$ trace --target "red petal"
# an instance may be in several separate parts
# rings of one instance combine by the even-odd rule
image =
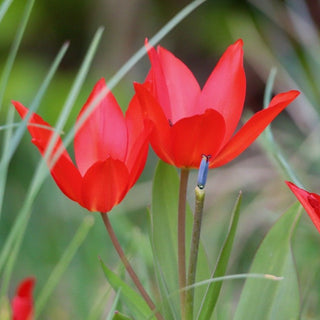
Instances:
[[[294,184],[290,182],[286,181],[287,184],[304,208],[310,217],[315,226],[319,232],[320,234],[320,197],[319,195],[314,193],[310,193],[298,187]]]
[[[15,296],[12,301],[12,304],[13,320],[31,320],[33,316],[33,302],[32,291],[34,286],[35,280],[34,278],[27,278],[21,282],[17,290],[17,292]]]
[[[151,68],[147,76],[146,82],[151,81],[150,83],[152,84],[151,89],[152,92],[157,99],[159,104],[162,108],[164,113],[168,119],[172,119],[171,108],[171,104],[170,102],[168,89],[165,77],[158,54],[154,48],[149,46],[147,39],[145,44],[151,64]]]
[[[162,160],[172,164],[172,142],[170,136],[170,127],[169,122],[164,113],[162,109],[153,96],[146,88],[145,84],[143,85],[136,83],[134,85],[135,90],[140,102],[140,104],[144,114],[144,118],[150,121],[153,125],[153,126],[150,138],[151,144],[153,149]]]
[[[225,118],[226,128],[224,143],[228,141],[235,131],[241,116],[245,97],[246,85],[246,81],[243,66],[243,44],[242,40],[237,40],[233,45],[229,46],[221,58],[208,79],[202,91],[198,104],[197,104],[202,113],[205,109],[210,108],[216,110]]]
[[[200,163],[203,155],[214,157],[220,148],[225,134],[225,126],[223,117],[216,111],[208,108],[204,114],[182,119],[171,127],[171,135],[173,143],[174,165],[180,167],[199,168]]]
[[[227,163],[235,158],[243,152],[262,132],[279,113],[300,94],[295,90],[279,94],[274,97],[270,103],[269,107],[254,114],[247,122],[231,139],[223,148],[219,153],[217,157],[212,161],[211,168],[221,166]]]
[[[134,184],[139,177],[142,172],[146,162],[148,153],[149,137],[151,129],[150,123],[148,121],[149,125],[145,126],[145,121],[143,117],[141,106],[137,95],[135,95],[130,102],[128,109],[125,116],[127,125],[128,135],[128,145],[127,154],[125,162],[128,169],[130,175],[129,188]]]
[[[169,96],[171,108],[171,118],[169,118],[173,124],[183,118],[190,117],[194,115],[202,113],[196,106],[196,101],[198,100],[200,93],[200,86],[192,73],[187,66],[170,52],[159,46],[158,53],[162,69],[164,74]]]
[[[128,185],[129,174],[127,168],[123,162],[109,158],[107,160],[98,162],[88,169],[83,181],[83,188],[82,193],[84,206],[90,211],[109,212],[114,206],[120,202],[129,190]]]
[[[81,176],[78,170],[74,165],[69,155],[63,146],[61,138],[59,137],[50,159],[54,156],[54,152],[58,150],[62,146],[63,148],[63,152],[54,165],[50,170],[51,173],[58,186],[65,195],[71,199],[80,203],[81,201]],[[38,148],[43,157],[45,153],[46,149],[49,144],[53,131],[48,123],[44,121],[41,117],[34,113],[33,113],[29,120],[28,129],[32,137],[32,141]],[[26,116],[29,110],[20,103],[13,101],[13,104],[23,119]],[[48,129],[42,127],[38,127],[38,125],[47,126]],[[48,164],[49,166],[50,160]]]
[[[127,130],[123,114],[118,104],[113,95],[109,90],[103,98],[96,106],[75,136],[74,145],[76,162],[82,175],[97,161],[103,161],[109,157],[123,161],[125,157],[127,149]],[[80,112],[77,121],[78,122],[80,117],[83,113],[94,101],[102,90],[107,90],[105,80],[101,79],[95,86],[87,101]]]

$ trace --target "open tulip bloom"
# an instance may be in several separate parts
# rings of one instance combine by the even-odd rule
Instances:
[[[154,126],[151,136],[151,145],[159,157],[166,162],[180,168],[199,168],[200,163],[203,155],[210,157],[209,168],[219,167],[231,161],[246,149],[259,135],[274,118],[291,102],[297,97],[299,91],[291,91],[276,95],[270,103],[269,107],[253,115],[251,119],[235,134],[243,109],[246,87],[246,81],[243,66],[243,40],[238,40],[233,45],[229,46],[212,72],[202,90],[194,76],[185,64],[168,51],[160,46],[156,50],[146,44],[151,65],[151,69],[144,84],[135,84],[135,89],[141,102],[146,118],[150,119]]]
[[[320,234],[320,195],[319,195],[315,193],[311,193],[303,189],[298,187],[294,184],[291,182],[286,181],[286,182],[288,186],[299,201],[308,214],[311,220],[317,229]]]
[[[201,291],[196,289],[197,274],[197,267],[207,263],[206,258],[200,251],[200,237],[208,169],[221,166],[233,160],[247,148],[282,110],[298,96],[299,92],[294,90],[278,94],[272,99],[268,107],[256,113],[237,131],[245,100],[246,82],[243,64],[243,41],[239,40],[227,48],[202,89],[188,67],[171,53],[159,45],[156,50],[146,42],[151,68],[143,84],[134,83],[135,93],[124,116],[112,93],[108,90],[104,79],[99,80],[77,117],[74,141],[74,162],[58,136],[51,150],[54,129],[35,112],[30,115],[27,127],[32,137],[32,141],[46,160],[53,178],[60,189],[69,198],[90,211],[99,211],[114,247],[141,296],[139,297],[102,263],[104,273],[116,291],[122,290],[138,316],[134,318],[178,319],[191,320],[198,314],[197,319],[210,319],[222,287],[209,282],[204,296],[200,298]],[[149,141],[158,157],[170,165],[160,162],[154,179],[153,196],[150,214],[152,222],[152,248],[155,259],[155,271],[161,283],[155,295],[166,299],[156,304],[145,289],[124,253],[109,220],[108,212],[123,199],[139,177],[146,163]],[[214,278],[225,275],[237,225],[241,199],[240,195],[237,201],[224,247],[217,263],[217,272],[212,273]],[[303,205],[320,232],[320,196],[311,194],[289,183],[291,189]],[[191,231],[190,220],[186,219],[188,174],[191,168],[199,168],[195,197],[195,206]],[[26,300],[32,311],[32,280],[28,280],[20,287],[12,305],[15,313]],[[12,101],[21,118],[28,116],[29,110],[19,102]],[[180,168],[180,183],[177,179],[176,170],[173,166]],[[177,246],[171,241],[177,233]],[[180,296],[180,304],[176,302],[175,294]],[[171,213],[177,210],[177,220]],[[286,256],[285,252],[274,256],[279,257]],[[191,241],[186,237],[186,229],[189,234]]]
[[[95,86],[90,96],[80,112],[77,122],[85,110],[91,105],[102,90],[107,92],[75,134],[74,143],[76,167],[65,149],[50,170],[55,181],[65,195],[91,211],[108,212],[123,199],[127,192],[135,184],[143,169],[146,161],[148,150],[148,140],[149,130],[144,125],[142,118],[139,114],[138,100],[136,96],[133,97],[124,116],[117,102],[111,92],[106,89],[105,79],[101,79]],[[32,114],[28,125],[28,129],[32,137],[32,141],[38,148],[43,156],[54,132],[48,124],[37,114]],[[28,109],[18,102],[12,102],[22,118],[27,115]],[[49,159],[53,158],[55,153],[62,145],[62,140],[59,138]]]

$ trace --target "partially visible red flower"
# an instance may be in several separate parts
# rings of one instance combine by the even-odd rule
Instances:
[[[305,190],[298,187],[294,184],[291,182],[286,181],[286,183],[291,190],[307,212],[313,223],[319,232],[320,234],[320,195],[319,195],[315,193],[311,193]]]
[[[238,40],[233,45],[229,46],[212,72],[202,90],[192,73],[185,64],[168,51],[160,46],[156,50],[146,43],[146,45],[151,63],[151,69],[144,84],[135,84],[135,88],[146,117],[155,125],[150,138],[153,149],[162,160],[177,167],[198,168],[203,155],[210,157],[209,168],[220,167],[232,160],[244,151],[259,135],[274,118],[291,102],[297,97],[299,91],[291,91],[276,95],[270,103],[269,107],[253,115],[251,119],[235,134],[243,109],[246,87],[246,81],[243,66],[243,40]]]
[[[31,277],[23,280],[20,284],[16,292],[16,294],[12,300],[12,319],[15,320],[32,320],[33,318],[33,298],[32,293],[35,281],[35,279]]]
[[[106,89],[105,79],[101,79],[95,86],[87,101],[80,112],[77,120],[104,89],[106,93],[77,132],[75,133],[74,144],[75,159],[77,166],[75,166],[69,155],[63,146],[63,152],[51,169],[51,174],[58,186],[65,195],[91,211],[107,212],[120,202],[139,177],[144,167],[147,156],[150,130],[144,125],[137,97],[133,97],[124,116],[112,93]],[[42,127],[49,126],[38,114],[32,114],[28,125],[28,129],[32,137],[32,142],[36,145],[43,157],[53,134],[53,129]],[[12,102],[22,118],[27,115],[28,109],[18,102]],[[49,159],[49,165],[55,153],[62,145],[62,140],[59,138]]]

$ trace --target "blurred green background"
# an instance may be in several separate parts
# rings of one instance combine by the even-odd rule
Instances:
[[[297,174],[308,190],[319,193],[320,155],[319,126],[320,78],[320,52],[319,39],[320,1],[287,0],[216,1],[207,0],[164,38],[160,43],[187,64],[203,85],[220,56],[229,44],[241,37],[244,41],[247,88],[244,119],[262,107],[265,84],[271,68],[276,66],[278,71],[273,93],[294,89],[302,90],[302,95],[272,125],[276,139]],[[145,37],[149,38],[190,1],[148,0],[44,0],[35,2],[8,84],[0,114],[0,126],[5,123],[11,100],[17,100],[28,106],[34,97],[54,57],[65,41],[70,41],[70,47],[37,112],[51,124],[55,123],[94,33],[100,25],[105,27],[103,37],[86,81],[65,128],[67,133],[96,81],[103,76],[108,80],[143,44]],[[85,216],[93,215],[95,223],[49,300],[40,319],[86,319],[94,305],[109,289],[100,267],[98,257],[102,258],[109,266],[116,269],[119,265],[119,260],[111,246],[99,215],[89,213],[65,197],[49,176],[33,205],[32,214],[14,270],[10,288],[11,298],[17,285],[24,276],[33,275],[37,278],[35,294],[40,290]],[[257,247],[272,224],[295,200],[284,183],[285,177],[265,151],[260,139],[237,159],[225,167],[209,172],[203,234],[203,239],[213,266],[223,242],[233,204],[239,190],[243,190],[244,200],[236,244],[228,273],[247,272]],[[151,182],[157,159],[151,150],[147,165],[139,182],[129,193],[123,202],[113,210],[110,216],[120,240],[145,282],[154,279],[148,233],[147,207],[151,200]],[[320,237],[305,214],[299,223],[293,245],[300,281],[303,319],[318,319],[320,293]],[[0,225],[0,246],[4,243],[21,207],[40,157],[39,153],[31,143],[26,133],[10,164]],[[15,0],[0,23],[0,71],[2,70],[27,2]],[[142,82],[150,66],[146,56],[127,75],[113,91],[124,111],[133,93],[132,81]],[[225,284],[218,308],[219,319],[231,319],[242,284],[241,280]],[[193,204],[193,190],[196,179],[193,171],[189,185],[189,199]],[[104,315],[112,302],[112,294],[104,297]],[[5,130],[0,130],[1,142]]]

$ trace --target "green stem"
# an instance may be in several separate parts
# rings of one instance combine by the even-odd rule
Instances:
[[[153,312],[155,312],[155,315],[158,320],[163,320],[163,318],[161,314],[157,311],[156,312],[156,307],[152,300],[144,288],[138,277],[127,258],[118,240],[110,222],[109,218],[107,213],[100,213],[107,231],[113,244],[113,245],[119,256],[129,275],[139,291],[141,295],[148,305]]]
[[[185,245],[185,236],[186,214],[186,196],[189,171],[188,169],[183,168],[181,169],[180,178],[179,194],[178,217],[178,262],[179,284],[179,288],[182,289],[186,287],[186,268]],[[186,319],[186,294],[185,290],[181,290],[180,294],[181,314],[182,320]]]
[[[193,227],[191,244],[189,261],[189,265],[187,277],[187,287],[191,286],[195,283],[198,254],[200,238],[203,210],[205,195],[205,191],[196,186],[195,191],[195,207]],[[188,319],[192,320],[193,318],[194,291],[193,287],[186,291],[186,301],[187,315]]]

